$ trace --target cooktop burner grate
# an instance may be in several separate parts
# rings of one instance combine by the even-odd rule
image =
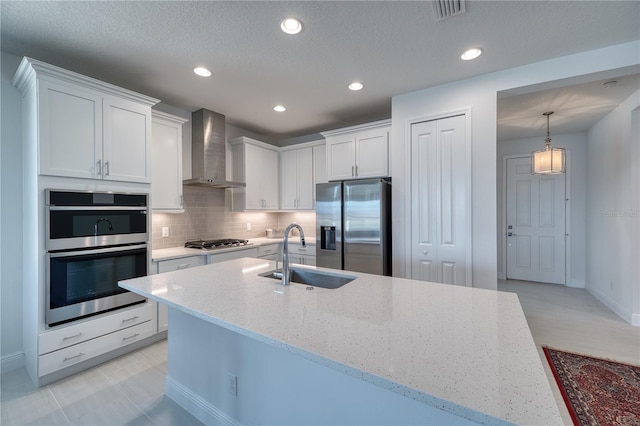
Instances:
[[[191,248],[209,249],[224,248],[242,246],[250,244],[248,240],[242,239],[237,239],[228,238],[224,239],[202,240],[187,241],[184,247]]]

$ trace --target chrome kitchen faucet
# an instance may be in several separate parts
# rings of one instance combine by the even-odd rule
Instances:
[[[303,228],[295,222],[288,225],[284,232],[283,247],[283,254],[282,277],[282,285],[284,286],[289,285],[290,281],[290,272],[288,254],[288,237],[290,232],[292,228],[297,228],[300,234],[301,247],[306,247],[306,243]]]

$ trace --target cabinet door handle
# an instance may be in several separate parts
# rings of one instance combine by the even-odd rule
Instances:
[[[69,357],[65,357],[63,360],[63,362],[72,361],[70,360],[76,359],[85,355],[85,353],[80,352],[80,353],[74,356]]]
[[[136,316],[130,318],[124,319],[123,318],[122,323],[127,323],[125,322],[133,321],[140,318],[139,317],[139,316],[136,315]]]
[[[105,168],[106,170],[104,176],[109,176],[110,172],[110,170],[109,161],[106,161],[105,164]]]
[[[184,263],[186,264],[181,264],[177,266],[178,271],[179,270],[184,269],[186,269],[190,267],[190,263]]]
[[[352,164],[352,177],[356,176],[355,175],[355,168]]]
[[[62,342],[73,339],[78,338],[84,335],[84,333],[82,332],[80,332],[74,335],[65,337],[62,340],[64,341]]]
[[[358,165],[356,165],[355,168],[355,176],[357,177],[359,173],[358,170]]]
[[[123,337],[122,340],[123,341],[129,340],[139,336],[140,334],[138,333],[136,333],[132,335],[127,337]]]
[[[96,175],[98,176],[102,176],[102,164],[101,160],[98,160],[96,164]]]

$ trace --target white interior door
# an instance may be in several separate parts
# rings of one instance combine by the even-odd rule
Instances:
[[[470,229],[466,225],[467,206],[465,201],[467,193],[466,182],[465,115],[413,124],[411,136],[412,154],[412,278],[422,280],[461,285],[468,285],[466,257],[466,249],[469,242]]]
[[[531,157],[507,159],[507,237],[507,279],[515,279],[548,283],[565,284],[565,174],[544,176],[531,174]]]

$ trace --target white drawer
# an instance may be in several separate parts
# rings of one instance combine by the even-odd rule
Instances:
[[[297,264],[315,266],[316,264],[316,257],[307,255],[292,254],[289,256],[289,260],[290,264]]]
[[[158,273],[160,273],[172,271],[205,265],[207,256],[205,255],[194,255],[196,256],[191,256],[167,260],[159,261],[158,264]]]
[[[238,258],[249,257],[254,258],[258,257],[258,248],[254,247],[247,249],[235,250],[216,254],[212,254],[208,257],[210,257],[209,263],[217,263],[229,260],[240,259]]]
[[[141,324],[118,331],[81,343],[53,352],[39,356],[39,376],[43,376],[75,364],[92,358],[127,345],[155,334],[156,326],[154,321],[148,321]]]
[[[39,335],[39,354],[41,355],[73,345],[116,331],[138,324],[148,321],[154,318],[154,305],[151,301],[142,305],[117,311],[98,318],[87,320],[80,323],[53,329],[45,332]]]
[[[300,246],[302,245],[296,244],[290,244],[289,243],[288,248],[290,254],[300,254],[304,255],[315,256],[316,249],[315,245],[308,245],[305,247]]]
[[[281,244],[270,244],[268,245],[262,245],[258,247],[258,257],[263,257],[275,254],[277,255],[280,250]]]

